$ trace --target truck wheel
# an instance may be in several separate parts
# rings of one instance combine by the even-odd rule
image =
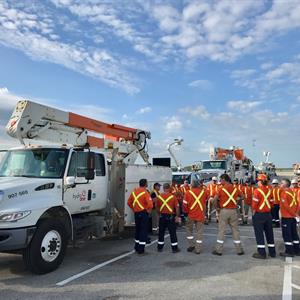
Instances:
[[[52,219],[47,219],[39,224],[37,229],[30,243],[27,248],[23,252],[23,259],[27,268],[32,272],[38,274],[43,274],[48,273],[58,268],[58,267],[62,262],[65,255],[67,244],[67,234],[66,229],[63,223],[58,220]]]

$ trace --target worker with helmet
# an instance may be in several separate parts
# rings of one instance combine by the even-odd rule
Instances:
[[[173,194],[177,201],[179,205],[180,215],[182,222],[185,223],[185,214],[183,210],[183,202],[182,204],[183,198],[183,193],[180,184],[177,184],[174,182],[171,187],[170,192]]]
[[[156,207],[159,217],[159,234],[157,250],[162,253],[164,245],[164,238],[166,227],[168,230],[170,235],[172,252],[175,253],[179,252],[177,237],[176,232],[176,222],[180,222],[180,216],[179,205],[178,201],[175,196],[171,192],[171,187],[169,183],[163,183],[163,193],[157,196]]]
[[[265,174],[261,174],[257,176],[258,184],[258,188],[254,190],[252,205],[253,215],[253,224],[257,245],[257,252],[253,254],[252,258],[261,259],[266,259],[266,255],[265,236],[267,241],[269,256],[272,257],[276,257],[276,253],[274,239],[271,210],[273,205],[272,192],[267,186],[268,184],[268,179]]]
[[[195,251],[196,254],[200,254],[201,250],[202,242],[203,230],[203,226],[205,218],[205,212],[208,195],[206,187],[197,180],[192,181],[192,188],[186,192],[184,198],[183,203],[186,210],[188,217],[188,221],[187,219],[186,226],[187,238],[189,246],[186,251],[190,252]],[[193,230],[194,225],[196,233],[195,231],[196,240],[194,239]]]
[[[150,194],[153,202],[153,208],[151,213],[150,224],[148,225],[152,225],[149,228],[150,233],[155,234],[159,233],[158,232],[158,217],[155,205],[157,200],[157,196],[160,194],[160,190],[161,184],[157,182],[155,184],[154,182],[153,188]]]
[[[206,216],[205,224],[208,224],[211,220],[211,215],[213,207],[213,200],[218,191],[217,178],[218,177],[214,176],[212,178],[212,183],[209,183],[207,186],[207,192],[209,196],[207,203]],[[216,210],[216,218],[218,221],[218,213]]]
[[[299,208],[299,204],[296,198],[296,195],[292,188],[290,188],[291,183],[289,179],[283,179],[281,182],[281,187],[282,189],[280,207],[281,219],[282,235],[284,240],[285,248],[285,252],[281,252],[279,256],[288,257],[292,257],[295,255],[300,255],[299,242],[299,238],[297,230],[296,218],[298,215]]]
[[[239,225],[242,225],[243,223],[244,207],[244,200],[243,201],[242,199],[237,207],[238,219]],[[235,189],[236,187],[241,193],[242,191],[242,186],[243,185],[239,184],[239,180],[236,177],[233,181],[233,185]]]
[[[139,188],[135,188],[131,193],[128,199],[127,203],[129,207],[133,210],[135,217],[135,249],[138,254],[143,254],[144,250],[147,240],[148,232],[148,228],[149,214],[153,207],[153,203],[149,193],[147,189],[148,184],[146,179],[141,179],[139,182]]]
[[[244,211],[243,220],[243,224],[246,225],[248,224],[248,217],[249,211],[251,207],[253,194],[252,190],[251,181],[249,178],[248,178],[243,186],[242,184],[241,190],[245,198],[244,199]]]
[[[226,225],[228,224],[231,228],[233,239],[234,244],[238,255],[243,255],[244,253],[241,243],[238,227],[237,205],[239,200],[243,199],[243,195],[238,189],[231,184],[230,178],[228,174],[221,174],[220,179],[222,185],[214,198],[214,203],[215,207],[220,206],[219,221],[219,225],[218,232],[217,241],[215,249],[211,254],[218,255],[222,255],[224,240]]]
[[[291,187],[292,185],[291,189],[297,194],[297,193],[299,189],[298,180],[295,178],[293,178],[291,182]]]
[[[279,186],[279,182],[276,178],[272,180],[272,195],[274,202],[274,204],[271,211],[273,227],[280,227],[280,220],[279,216],[280,204],[280,199],[281,189]]]

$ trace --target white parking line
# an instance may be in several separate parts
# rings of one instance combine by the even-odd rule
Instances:
[[[131,255],[135,253],[135,249],[131,251],[126,253],[122,255],[116,257],[110,260],[106,261],[91,268],[79,273],[72,276],[64,280],[57,283],[56,282],[56,286],[63,286],[79,278],[84,276],[101,268],[114,262],[119,260],[123,258]],[[153,241],[149,244],[145,246],[148,247],[158,242],[157,238],[156,240]],[[165,238],[169,237],[169,234],[165,236]]]
[[[291,300],[292,298],[292,261],[293,261],[291,257],[286,257],[284,269],[283,289],[282,294],[282,300]]]

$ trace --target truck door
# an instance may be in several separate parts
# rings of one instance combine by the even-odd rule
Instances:
[[[88,156],[89,152],[80,150],[72,153],[67,173],[67,177],[75,177],[75,183],[73,187],[69,187],[65,190],[64,197],[64,202],[72,214],[98,210],[105,208],[107,201],[107,192],[108,188],[105,159],[104,155],[100,153],[95,153],[95,177],[91,180],[86,180],[86,175],[88,171]]]

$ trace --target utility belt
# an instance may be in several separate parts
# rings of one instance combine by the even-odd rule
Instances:
[[[159,215],[161,216],[159,217],[167,220],[171,220],[175,219],[175,216],[177,215],[173,214],[162,213]]]
[[[147,214],[148,216],[148,214],[147,210],[141,210],[143,211],[136,212],[134,213],[138,215],[139,214]]]

